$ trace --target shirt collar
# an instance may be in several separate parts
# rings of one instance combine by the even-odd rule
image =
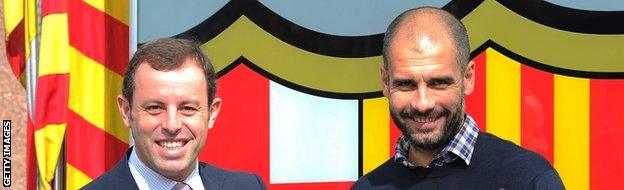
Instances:
[[[169,179],[159,174],[155,171],[145,165],[138,157],[134,148],[133,147],[128,163],[131,173],[137,184],[140,190],[170,190],[177,182]],[[204,189],[203,183],[199,174],[198,161],[196,161],[195,167],[191,174],[186,178],[183,182],[189,185],[193,189]]]
[[[461,128],[451,141],[444,147],[442,151],[434,156],[432,161],[428,167],[438,166],[442,166],[453,161],[458,158],[462,159],[466,165],[469,165],[473,154],[474,147],[479,131],[476,123],[470,115],[466,114],[465,120]],[[414,168],[418,167],[410,163],[407,157],[410,144],[406,136],[401,136],[398,140],[396,144],[394,159],[395,162],[402,164],[410,168]]]

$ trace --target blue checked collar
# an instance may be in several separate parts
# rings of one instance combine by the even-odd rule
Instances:
[[[465,120],[460,130],[448,144],[444,147],[442,151],[434,156],[431,163],[429,164],[428,168],[435,166],[442,166],[453,161],[458,158],[461,158],[469,166],[479,131],[478,127],[472,117],[466,114]],[[414,168],[418,167],[409,162],[407,157],[410,144],[404,135],[399,138],[396,144],[394,159],[395,162],[402,164],[410,168]]]

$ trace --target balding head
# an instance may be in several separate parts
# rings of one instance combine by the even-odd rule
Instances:
[[[393,20],[386,31],[383,43],[383,48],[384,68],[388,69],[389,62],[388,58],[390,46],[397,35],[408,36],[408,40],[414,44],[413,51],[427,51],[427,43],[423,43],[429,41],[432,43],[451,43],[456,50],[457,62],[460,66],[462,74],[464,72],[469,60],[470,48],[466,28],[456,17],[444,10],[432,7],[421,7],[405,11]]]

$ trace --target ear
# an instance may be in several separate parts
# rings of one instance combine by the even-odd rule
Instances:
[[[388,97],[389,92],[388,91],[388,87],[389,81],[388,72],[383,65],[380,69],[382,88],[382,92],[385,97]]]
[[[212,128],[217,117],[220,111],[220,109],[222,101],[220,98],[214,98],[211,105],[210,104],[209,115],[208,128],[210,129]]]
[[[129,102],[130,101],[127,101],[123,95],[118,95],[117,98],[117,102],[118,108],[124,123],[126,127],[130,128],[131,126],[131,122],[132,118],[131,113],[131,106]]]
[[[474,91],[475,77],[476,73],[475,72],[475,64],[473,61],[469,61],[468,65],[466,68],[465,74],[464,77],[464,85],[465,89],[464,91],[464,95],[468,95],[472,93]]]

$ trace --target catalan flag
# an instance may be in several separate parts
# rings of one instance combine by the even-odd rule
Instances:
[[[69,55],[67,17],[67,2],[63,1],[42,1],[41,8],[41,38],[36,90],[35,99],[34,141],[36,150],[40,189],[51,189],[57,163],[63,142],[64,137],[67,124],[67,110],[69,78],[69,69],[71,61]]]
[[[32,47],[38,49],[38,55],[30,65],[37,67],[35,103],[33,129],[29,133],[34,138],[28,142],[34,145],[35,152],[39,176],[39,189],[52,189],[59,158],[64,158],[65,181],[59,181],[61,187],[68,189],[78,189],[111,168],[128,147],[128,131],[120,120],[114,100],[119,93],[123,74],[129,56],[128,1],[41,0],[41,13],[35,16],[35,1],[5,1],[5,12],[9,59],[16,77],[24,77],[24,69],[29,59],[30,47],[36,33],[34,25],[37,16],[41,17],[40,33],[40,44]],[[35,189],[35,178],[28,180],[28,189]],[[60,152],[64,145],[66,151]]]
[[[37,23],[36,7],[35,0],[3,0],[3,6],[4,22],[6,45],[6,51],[8,60],[13,73],[27,90],[34,88],[34,80],[27,78],[26,64],[32,67],[36,67],[38,45],[36,39],[36,34],[38,26]],[[35,151],[34,146],[33,135],[34,127],[31,114],[27,114],[27,133],[26,138],[27,146],[26,157],[27,161],[26,178],[27,176],[26,185],[27,189],[35,189],[36,177]],[[29,106],[29,113],[32,113],[32,111]]]
[[[6,47],[9,63],[14,74],[22,83],[25,87],[25,75],[24,75],[26,64],[31,56],[31,46],[33,45],[36,34],[36,8],[34,0],[5,0],[3,6]]]
[[[68,43],[70,59],[68,91],[67,118],[67,126],[65,138],[66,170],[66,189],[78,189],[96,178],[114,166],[128,148],[129,138],[129,130],[123,125],[117,109],[116,98],[121,92],[121,86],[126,66],[129,60],[129,33],[128,22],[129,13],[128,8],[129,4],[128,0],[95,1],[67,0],[68,28]]]

